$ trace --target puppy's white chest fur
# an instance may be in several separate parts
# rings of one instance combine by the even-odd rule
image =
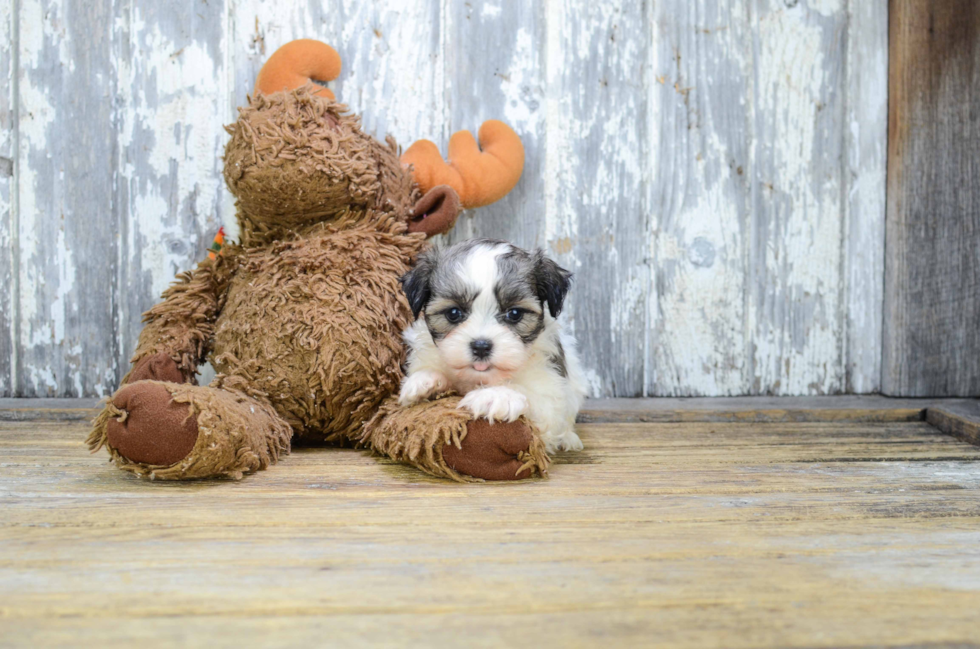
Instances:
[[[490,421],[513,421],[524,415],[538,430],[549,452],[581,449],[583,445],[574,431],[574,420],[585,396],[585,382],[572,338],[563,332],[554,316],[558,315],[571,275],[539,253],[529,253],[502,242],[482,240],[458,244],[445,251],[428,253],[403,282],[414,311],[426,313],[403,332],[409,352],[407,374],[400,393],[400,404],[407,406],[450,389],[465,395],[458,406]]]

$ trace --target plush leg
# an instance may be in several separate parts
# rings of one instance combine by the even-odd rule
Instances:
[[[143,380],[123,386],[111,399],[94,423],[94,428],[88,439],[88,445],[93,452],[105,445],[118,467],[149,478],[174,480],[225,476],[239,479],[244,474],[264,469],[277,461],[280,455],[289,452],[292,429],[267,405],[240,393],[207,387],[148,380]]]
[[[397,405],[397,397],[392,397],[383,404],[377,414],[366,426],[362,442],[377,451],[398,461],[410,464],[430,474],[459,481],[490,480],[514,480],[545,475],[550,461],[540,439],[523,419],[510,423],[489,423],[483,419],[472,420],[468,412],[457,408],[459,397],[448,397],[427,401],[406,408]]]

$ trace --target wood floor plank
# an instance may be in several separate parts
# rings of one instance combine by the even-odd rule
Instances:
[[[279,465],[246,479],[156,484],[119,471],[83,446],[85,421],[3,421],[0,431],[0,646],[106,646],[172,644],[213,647],[322,645],[345,646],[668,646],[783,647],[940,645],[970,646],[976,636],[976,606],[980,593],[980,449],[941,433],[924,421],[697,423],[599,423],[579,426],[586,451],[557,457],[549,479],[511,484],[456,485],[356,450],[299,448]]]
[[[934,408],[971,409],[976,413],[980,407],[976,399],[952,398],[894,398],[877,395],[835,395],[831,396],[793,397],[616,398],[587,399],[578,419],[581,423],[649,422],[679,423],[684,422],[766,422],[770,423],[815,421],[852,422],[920,421],[926,418],[927,411]],[[89,421],[98,414],[99,399],[91,398],[69,399],[42,399],[0,398],[0,421]]]

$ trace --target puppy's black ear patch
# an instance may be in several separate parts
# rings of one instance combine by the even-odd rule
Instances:
[[[535,252],[535,263],[534,278],[539,299],[548,305],[549,311],[552,317],[556,317],[561,313],[564,300],[571,284],[572,273],[559,266],[556,262],[544,256],[543,251],[539,250]]]
[[[407,298],[414,317],[416,319],[429,301],[431,296],[431,277],[437,265],[437,254],[434,250],[420,256],[413,268],[400,279],[403,290]]]

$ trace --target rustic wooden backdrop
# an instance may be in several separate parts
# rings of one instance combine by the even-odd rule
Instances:
[[[451,132],[496,117],[510,122],[525,138],[528,165],[520,185],[505,201],[464,217],[452,237],[492,236],[546,249],[578,274],[567,317],[578,337],[596,396],[865,393],[881,388],[888,54],[887,0],[548,0],[539,2],[452,0],[0,0],[0,341],[0,395],[75,396],[109,394],[125,371],[144,312],[177,273],[199,261],[219,224],[233,222],[233,208],[220,177],[225,124],[233,120],[264,60],[281,44],[296,37],[322,38],[340,50],[346,68],[335,89],[376,134],[392,133],[403,145],[423,136],[444,144]]]

